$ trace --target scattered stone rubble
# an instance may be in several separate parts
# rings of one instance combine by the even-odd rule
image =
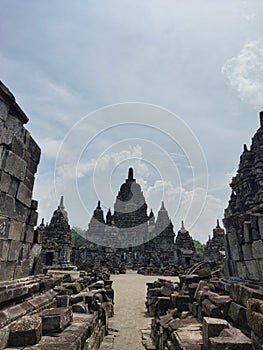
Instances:
[[[77,280],[67,273],[64,277],[57,277],[55,271],[51,271],[53,276],[38,275],[9,282],[0,282],[0,349],[9,349],[13,348],[26,349],[62,349],[66,347],[70,349],[98,349],[108,331],[108,318],[113,316],[114,293],[109,280],[100,280],[84,272],[78,273]]]
[[[160,280],[148,284],[146,307],[149,316],[153,317],[151,329],[151,337],[144,337],[144,342],[146,349],[161,349],[165,350],[190,349],[209,349],[214,350],[229,349],[263,349],[263,290],[240,283],[234,283],[214,278],[202,281],[198,275],[182,275],[178,284],[165,280]]]

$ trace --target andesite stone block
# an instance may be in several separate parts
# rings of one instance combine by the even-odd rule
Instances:
[[[21,248],[22,246],[22,242],[18,241],[12,240],[10,246],[8,257],[8,261],[17,261],[19,257]]]
[[[7,261],[8,255],[9,253],[10,241],[6,240],[2,240],[1,238],[0,243],[0,261]]]
[[[14,198],[2,192],[0,192],[0,215],[10,217],[8,218],[12,218],[14,216],[15,212],[15,207]]]
[[[252,243],[252,254],[254,259],[259,259],[263,257],[263,241],[261,240],[257,240]]]
[[[12,240],[21,241],[23,238],[24,230],[25,226],[26,225],[21,222],[13,221],[11,221],[10,229],[9,233],[9,237],[8,238]]]
[[[10,186],[11,180],[11,176],[5,172],[4,171],[0,171],[0,191],[5,192],[3,193],[8,193]]]
[[[62,332],[64,329],[66,327],[72,322],[73,318],[72,308],[71,307],[67,307],[65,308],[61,307],[59,308],[55,308],[49,309],[42,311],[39,315],[42,319],[42,326],[44,334],[59,332]]]
[[[21,182],[18,189],[17,195],[17,199],[21,202],[26,206],[29,208],[31,207],[31,203],[32,191],[25,186],[23,182]]]
[[[5,167],[5,171],[7,172],[18,179],[23,181],[25,177],[27,164],[26,163],[23,159],[18,156],[11,151],[7,151],[7,155]]]
[[[2,217],[0,217],[0,239],[8,239],[10,226],[10,222],[8,218]]]
[[[203,341],[204,349],[210,349],[210,345],[209,340],[210,337],[214,337],[219,336],[220,333],[223,329],[228,327],[228,323],[226,320],[215,318],[208,317],[204,317],[203,320]]]
[[[9,340],[10,346],[15,346],[17,347],[22,346],[31,345],[35,344],[39,342],[42,336],[42,329],[41,318],[37,316],[25,316],[18,321],[17,321],[15,325],[10,329],[10,335]]]

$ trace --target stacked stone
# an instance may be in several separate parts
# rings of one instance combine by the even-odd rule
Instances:
[[[42,257],[42,261],[46,268],[66,268],[72,266],[71,261],[72,246],[70,226],[68,222],[68,215],[65,209],[62,195],[58,208],[54,212],[49,225],[48,223],[44,230],[43,238]],[[43,230],[43,222],[37,230],[38,232]]]
[[[194,242],[188,231],[185,229],[183,221],[182,222],[182,226],[180,230],[178,232],[175,243],[176,253],[176,263],[179,265],[188,266],[193,264],[195,258],[196,252]]]
[[[260,112],[260,127],[252,139],[252,144],[250,150],[245,145],[243,153],[240,158],[239,168],[236,175],[232,180],[231,184],[232,192],[228,207],[225,211],[224,223],[226,230],[226,255],[225,274],[230,277],[236,277],[245,280],[259,281],[263,279],[263,112]]]
[[[4,84],[0,82],[0,190],[0,280],[18,278],[34,274],[36,270],[40,268],[38,259],[41,250],[40,237],[34,235],[34,227],[37,223],[37,202],[32,200],[32,193],[34,182],[34,178],[40,158],[40,149],[24,126],[28,121],[27,117],[15,101],[15,97],[9,91]]]
[[[221,228],[219,224],[219,220],[217,220],[217,224],[216,228],[213,229],[213,237],[207,241],[206,246],[204,252],[204,260],[209,262],[216,263],[222,263],[223,260],[225,256],[225,234],[224,229]]]

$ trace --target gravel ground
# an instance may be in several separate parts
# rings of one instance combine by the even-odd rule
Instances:
[[[159,278],[164,278],[177,281],[178,277],[147,276],[140,275],[133,271],[127,271],[127,273],[123,275],[112,275],[111,278],[113,281],[113,286],[115,293],[115,313],[114,317],[110,319],[109,326],[111,328],[119,331],[118,336],[115,338],[113,348],[115,350],[141,350],[145,349],[141,342],[141,330],[144,329],[150,328],[151,318],[145,318],[146,282],[152,282]]]

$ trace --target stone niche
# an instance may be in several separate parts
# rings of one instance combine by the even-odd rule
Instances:
[[[39,258],[42,246],[34,241],[34,227],[37,223],[38,213],[36,212],[38,203],[32,199],[32,192],[34,184],[34,178],[40,158],[40,148],[23,125],[28,122],[28,118],[15,101],[15,98],[3,83],[0,81],[0,280],[10,280],[16,278],[25,277],[40,271]]]

